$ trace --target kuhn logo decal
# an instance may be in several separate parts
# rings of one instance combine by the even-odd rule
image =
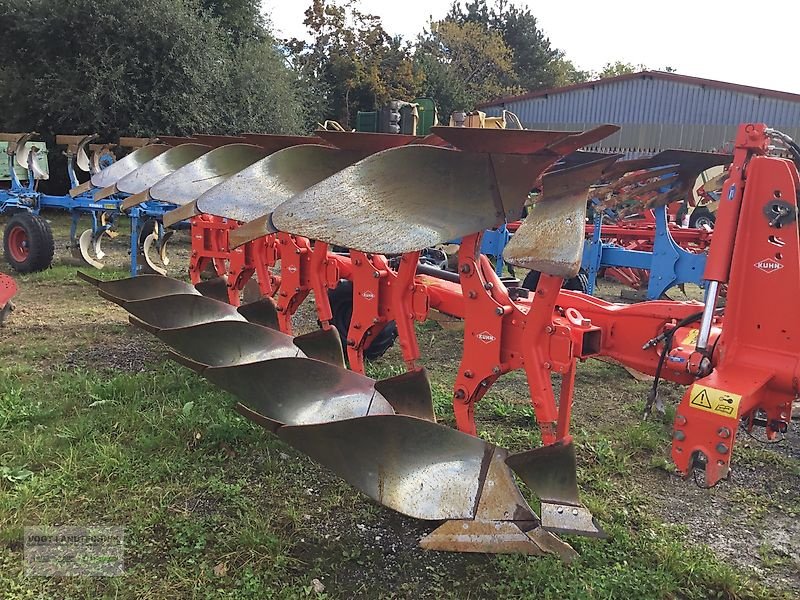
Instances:
[[[495,341],[496,337],[487,331],[483,331],[476,336],[479,340],[487,344],[489,344]]]
[[[773,258],[767,258],[759,261],[753,265],[757,268],[766,273],[772,273],[781,269],[785,266]]]
[[[287,266],[287,271],[293,273],[297,271],[297,267],[293,265],[289,265],[291,266]]]
[[[363,298],[367,300],[371,300],[375,297],[373,292],[369,291],[366,291],[361,294]]]

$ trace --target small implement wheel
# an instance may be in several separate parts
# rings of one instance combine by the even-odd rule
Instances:
[[[50,226],[44,218],[25,212],[20,212],[10,218],[4,232],[4,258],[14,270],[20,273],[29,273],[43,270],[49,267],[52,262],[54,254],[54,239]]]
[[[707,228],[713,230],[715,223],[715,214],[705,207],[697,207],[692,212],[689,219],[689,228]]]
[[[343,349],[346,354],[347,348],[346,341],[348,337],[353,308],[353,286],[351,281],[342,280],[334,290],[329,290],[328,294],[333,316],[332,323],[338,331],[342,341]],[[396,325],[394,321],[389,321],[364,352],[364,357],[368,360],[378,360],[393,344],[398,334]]]
[[[577,275],[564,281],[562,285],[562,289],[573,291],[578,291],[584,293],[588,293],[588,278],[586,274],[581,272]],[[531,291],[535,291],[539,281],[541,274],[539,271],[531,270],[526,276],[521,286]]]

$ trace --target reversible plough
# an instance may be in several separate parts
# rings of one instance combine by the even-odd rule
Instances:
[[[411,517],[445,522],[420,542],[426,548],[446,550],[575,555],[554,533],[604,535],[578,497],[574,447],[568,430],[577,362],[602,355],[657,378],[650,401],[655,401],[659,377],[689,386],[675,415],[672,454],[678,473],[688,476],[700,469],[708,486],[728,477],[736,432],[762,427],[769,439],[786,433],[800,378],[800,333],[793,302],[800,290],[800,244],[797,221],[799,149],[791,140],[756,123],[741,126],[705,270],[707,303],[660,301],[619,306],[560,287],[580,269],[587,201],[618,167],[616,155],[553,168],[559,159],[616,131],[609,125],[581,133],[435,127],[431,137],[383,148],[374,134],[341,133],[348,141],[292,146],[270,153],[184,204],[192,206],[174,218],[221,219],[226,254],[252,243],[262,244],[264,254],[253,254],[253,273],[269,282],[260,301],[240,305],[237,293],[230,304],[201,295],[202,287],[155,275],[108,282],[91,280],[103,296],[125,307],[134,323],[154,333],[173,349],[174,358],[237,397],[236,410],[335,472],[376,501]],[[543,446],[516,455],[475,437],[474,407],[500,375],[524,369]],[[464,347],[452,397],[458,431],[437,424],[414,327],[435,310],[464,320]],[[480,252],[482,231],[517,219],[539,177],[542,191],[505,249],[508,264],[541,272],[535,291],[505,284]],[[364,353],[390,321],[395,321],[407,373],[377,381],[363,375]],[[353,285],[352,314],[345,342],[351,370],[346,371],[328,294],[344,278]],[[291,315],[311,290],[322,330],[310,336],[291,337]],[[461,238],[456,272],[442,270],[419,260],[423,250]],[[515,474],[541,499],[540,516],[533,512],[515,484]],[[794,156],[795,161],[769,155],[776,141]],[[293,158],[303,152],[329,157],[309,163]],[[229,285],[228,267],[219,264],[216,273]],[[727,286],[727,304],[718,307],[720,287]],[[195,196],[174,188],[171,198]],[[560,391],[554,391],[552,374],[560,375]],[[299,166],[314,166],[307,178]],[[280,277],[268,268],[280,264]]]
[[[121,138],[117,144],[93,144],[98,135],[56,135],[55,145],[66,146],[67,170],[69,181],[68,193],[63,195],[51,195],[38,192],[38,182],[49,178],[44,143],[35,141],[37,133],[21,134],[0,134],[0,142],[6,143],[10,187],[0,190],[0,214],[9,214],[10,218],[5,231],[5,256],[12,268],[23,273],[45,269],[51,264],[54,251],[54,239],[49,224],[39,213],[44,209],[64,210],[70,213],[71,221],[69,247],[74,257],[93,267],[102,268],[105,254],[102,248],[104,238],[117,236],[117,221],[123,213],[122,207],[124,180],[134,172],[141,176],[141,167],[151,164],[168,147],[142,138]],[[137,274],[136,262],[143,249],[139,239],[140,229],[133,228],[131,239],[132,274]],[[134,150],[117,161],[111,148],[133,148]],[[90,218],[92,226],[81,233],[78,229],[81,219],[86,216]],[[79,182],[78,171],[90,174],[84,183]],[[16,171],[17,167],[26,174],[22,180]],[[149,215],[158,221],[162,211]]]

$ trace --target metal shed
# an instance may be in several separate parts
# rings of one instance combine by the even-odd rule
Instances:
[[[581,129],[612,122],[623,127],[619,132],[590,149],[594,150],[620,152],[629,155],[648,154],[671,148],[694,150],[720,150],[733,140],[738,125],[743,122],[763,122],[800,139],[800,95],[657,71],[645,71],[495,100],[476,107],[492,115],[499,115],[504,108],[517,114],[526,128],[551,129]]]

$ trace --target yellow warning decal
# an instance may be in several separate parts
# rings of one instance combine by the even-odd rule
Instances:
[[[690,406],[702,410],[735,419],[738,417],[738,410],[741,399],[741,395],[697,384],[693,384],[690,393]]]
[[[695,346],[697,342],[699,335],[699,329],[693,329],[681,342],[681,346]]]

